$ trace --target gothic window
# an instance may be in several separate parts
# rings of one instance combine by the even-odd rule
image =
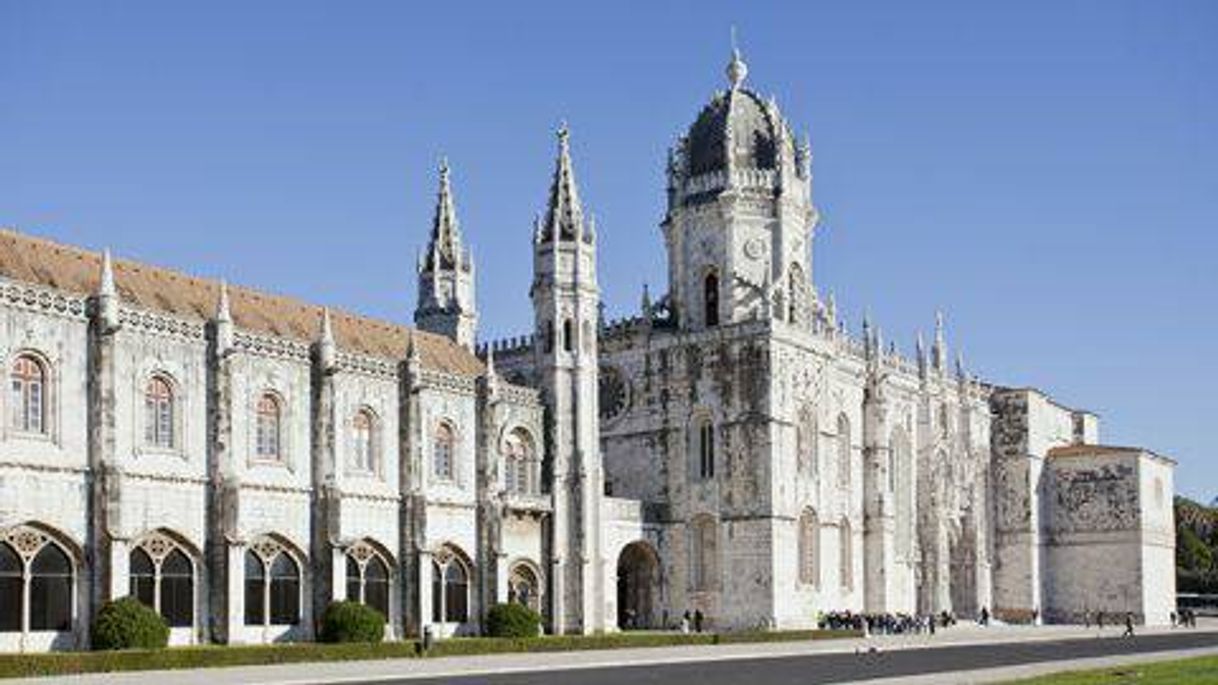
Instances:
[[[433,592],[432,605],[434,622],[463,623],[468,621],[469,574],[465,565],[458,555],[446,548],[434,556],[432,567],[432,583]]]
[[[43,434],[47,432],[46,417],[47,372],[42,363],[30,354],[24,354],[16,358],[11,370],[11,378],[10,426],[16,431],[28,433]]]
[[[799,577],[800,584],[819,585],[819,541],[820,527],[816,513],[811,510],[807,510],[802,513],[799,521],[798,540]]]
[[[71,630],[74,611],[75,568],[72,559],[65,550],[40,531],[22,526],[8,531],[0,539],[0,632],[49,631],[63,632]]]
[[[629,392],[627,383],[620,371],[613,367],[606,366],[600,368],[598,383],[598,403],[600,417],[606,421],[611,421],[622,415],[627,407],[629,399]]]
[[[352,468],[358,472],[373,473],[377,468],[377,423],[375,415],[368,408],[363,408],[355,413],[352,426],[353,430],[353,441]]]
[[[268,538],[255,543],[252,549],[246,552],[245,567],[245,625],[293,625],[300,621],[301,578],[299,565],[289,552],[281,545]]]
[[[255,449],[257,458],[261,460],[278,461],[282,459],[281,447],[282,413],[280,403],[277,397],[270,393],[264,393],[259,398],[256,404],[256,442]]]
[[[691,570],[691,585],[693,590],[698,591],[710,590],[714,584],[717,573],[717,528],[714,520],[708,516],[702,516],[693,521],[690,530],[690,549],[689,562]]]
[[[389,568],[385,561],[367,543],[359,543],[351,548],[346,555],[347,600],[365,604],[381,613],[383,617],[388,618],[390,597],[389,582]]]
[[[155,608],[156,598],[156,573],[155,566],[150,556],[143,549],[135,548],[129,556],[129,594],[147,606]]]
[[[188,627],[194,624],[194,566],[189,556],[169,538],[158,533],[146,538],[132,550],[129,556],[129,594],[159,613],[170,627]]]
[[[699,479],[706,480],[713,479],[715,475],[715,460],[714,429],[713,424],[709,417],[701,417],[694,422],[695,437],[694,442],[697,459],[697,474]]]
[[[851,483],[852,450],[850,421],[844,413],[839,416],[837,424],[837,477],[839,485],[847,486]]]
[[[446,423],[440,423],[437,427],[433,439],[433,472],[436,477],[441,480],[451,481],[454,477],[454,464],[455,434],[452,428]]]
[[[704,313],[705,323],[708,328],[719,325],[719,283],[717,274],[712,271],[705,276],[703,285]]]
[[[853,588],[852,535],[851,525],[848,519],[843,518],[839,527],[840,541],[839,545],[840,557],[839,577],[841,586],[845,589],[849,590]]]
[[[72,564],[67,554],[55,544],[45,544],[30,563],[30,580],[29,584],[30,606],[29,624],[32,631],[67,631],[71,629],[72,609]]]
[[[509,602],[517,603],[536,611],[540,609],[540,601],[539,591],[540,585],[537,575],[529,565],[520,562],[512,568],[508,583],[508,596]]]
[[[529,495],[538,494],[539,490],[537,462],[531,438],[520,428],[508,434],[505,438],[502,448],[504,460],[504,471],[505,487],[508,492],[514,494]]]
[[[817,477],[819,470],[819,462],[817,449],[818,443],[818,429],[815,411],[810,405],[805,405],[800,412],[796,428],[797,432],[797,447],[798,469],[799,473]]]
[[[0,541],[0,632],[21,632],[24,609],[24,564],[14,549],[6,543]]]
[[[575,350],[575,341],[574,339],[575,331],[573,323],[571,319],[566,319],[563,323],[563,329],[562,334],[564,351],[571,352]]]
[[[144,420],[145,442],[148,446],[168,449],[175,447],[175,412],[173,388],[166,377],[158,375],[150,379],[145,389],[145,401]]]

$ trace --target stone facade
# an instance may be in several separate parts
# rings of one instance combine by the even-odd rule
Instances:
[[[1099,447],[1096,416],[1061,407],[1037,391],[995,387],[950,363],[943,319],[912,359],[901,356],[870,321],[857,338],[841,325],[833,295],[822,298],[811,280],[815,228],[810,147],[796,138],[774,102],[744,87],[745,65],[737,53],[728,66],[729,88],[716,95],[670,152],[664,240],[669,260],[668,293],[654,300],[645,291],[638,315],[607,322],[600,313],[596,227],[584,215],[564,128],[545,214],[534,225],[533,333],[478,348],[474,259],[462,243],[447,165],[443,166],[430,240],[418,263],[419,297],[414,330],[7,232],[0,233],[0,360],[12,384],[0,402],[0,606],[0,650],[83,647],[92,613],[107,599],[134,593],[168,618],[174,644],[311,639],[318,614],[335,599],[362,600],[385,612],[390,636],[476,633],[488,605],[517,600],[540,610],[550,631],[571,633],[669,625],[695,609],[716,629],[810,627],[825,611],[994,613],[1009,620],[1077,620],[1083,611],[1131,611],[1147,622],[1164,622],[1173,600],[1172,463],[1147,451]]]

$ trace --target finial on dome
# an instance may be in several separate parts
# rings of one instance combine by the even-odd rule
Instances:
[[[732,56],[726,70],[727,77],[732,89],[737,89],[747,76],[748,69],[737,46],[735,25],[731,26],[731,34]]]

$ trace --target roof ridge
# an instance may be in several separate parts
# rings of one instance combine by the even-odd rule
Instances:
[[[228,282],[229,297],[240,329],[287,339],[311,341],[320,329],[321,310],[328,308],[338,327],[339,349],[389,357],[389,343],[382,335],[378,346],[365,339],[374,330],[406,340],[418,333],[435,347],[460,348],[464,353],[436,349],[435,353],[448,359],[440,365],[458,369],[463,373],[473,373],[482,362],[447,337],[419,330],[408,325],[342,308],[329,307],[301,298]],[[221,278],[197,276],[186,271],[135,260],[115,258],[114,263],[121,298],[124,302],[178,316],[208,321],[219,297]],[[19,248],[23,245],[36,253],[48,251],[71,258],[91,260],[86,274],[62,263],[40,263],[28,253],[19,254],[19,249],[11,250],[7,262],[0,253],[0,276],[66,291],[90,294],[99,278],[102,252],[0,225],[0,240],[12,242]],[[142,282],[139,278],[180,283],[190,291],[164,292],[153,284]],[[290,321],[275,317],[286,313],[294,318]],[[266,312],[268,308],[278,308],[281,312]],[[364,335],[352,328],[365,328]],[[201,299],[211,300],[202,307]]]

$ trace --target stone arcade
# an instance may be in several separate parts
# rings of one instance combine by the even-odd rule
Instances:
[[[994,386],[950,365],[943,320],[911,359],[900,356],[869,321],[855,338],[813,286],[814,209],[809,144],[796,138],[776,105],[745,86],[746,66],[734,53],[725,90],[714,95],[669,154],[664,242],[669,260],[667,292],[621,321],[606,322],[600,311],[596,229],[584,215],[564,129],[545,213],[534,225],[533,334],[477,347],[474,258],[462,242],[447,167],[443,167],[430,242],[418,265],[419,300],[412,329],[4,231],[0,233],[0,359],[10,387],[0,398],[0,647],[10,652],[86,646],[90,617],[106,599],[133,594],[167,617],[173,644],[310,639],[319,610],[336,598],[367,602],[388,616],[390,636],[477,633],[486,607],[510,600],[537,607],[554,633],[672,625],[685,610],[700,609],[714,629],[811,627],[821,611],[992,613],[1007,620],[1078,620],[1084,611],[1131,611],[1146,622],[1165,622],[1174,599],[1171,461],[1144,450],[1099,446],[1097,417],[1061,406],[1036,390]]]

